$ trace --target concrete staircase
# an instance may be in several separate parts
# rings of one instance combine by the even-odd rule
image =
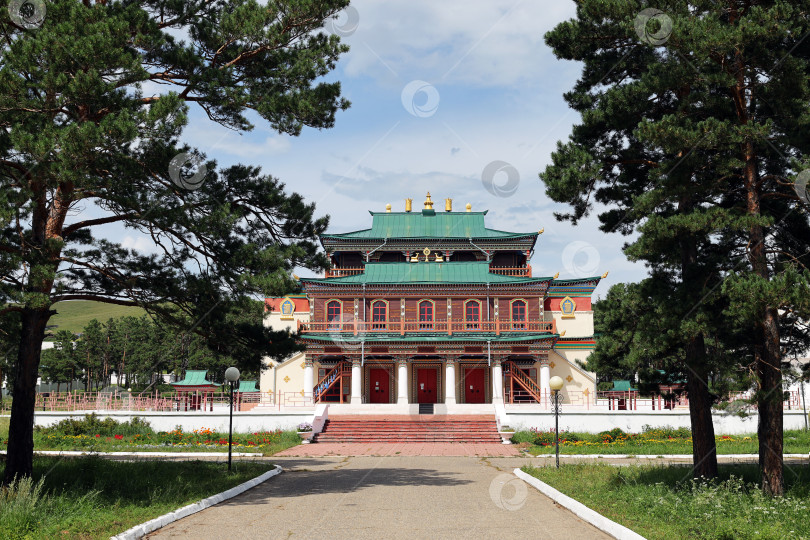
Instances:
[[[315,436],[312,442],[333,443],[500,443],[495,417],[487,415],[397,416],[372,416],[348,415],[331,417],[326,423],[323,431]]]

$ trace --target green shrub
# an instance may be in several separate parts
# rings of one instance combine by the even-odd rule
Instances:
[[[53,426],[45,428],[38,428],[39,431],[45,434],[57,434],[73,436],[84,435],[99,435],[103,436],[147,434],[152,434],[153,431],[148,422],[138,417],[126,422],[120,423],[109,417],[102,420],[94,413],[86,415],[84,419],[65,419]]]
[[[598,434],[602,441],[607,442],[615,442],[619,440],[625,440],[628,438],[628,434],[624,432],[624,431],[617,427],[609,431],[603,431]]]

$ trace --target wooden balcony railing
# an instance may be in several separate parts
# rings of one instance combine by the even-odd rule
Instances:
[[[346,267],[342,268],[333,268],[325,271],[325,278],[341,277],[354,275],[363,273],[364,269],[363,267]]]
[[[353,321],[311,322],[304,323],[299,321],[298,330],[304,333],[351,333],[355,335],[371,332],[390,333],[398,333],[402,335],[406,333],[425,332],[446,333],[450,335],[455,333],[488,332],[498,335],[502,332],[551,333],[556,333],[556,321],[486,321],[446,320],[426,321],[405,319],[398,321],[375,321],[371,322]]]
[[[532,269],[530,264],[524,267],[489,267],[489,272],[494,274],[517,277],[532,277]],[[325,271],[325,278],[341,277],[354,275],[363,273],[364,269],[363,267],[336,267]]]
[[[497,267],[489,266],[489,272],[493,274],[503,275],[517,277],[532,277],[532,270],[531,265],[528,265],[524,267]]]

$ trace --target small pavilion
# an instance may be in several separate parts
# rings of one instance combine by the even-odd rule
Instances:
[[[170,383],[177,393],[178,409],[187,411],[192,410],[213,410],[213,393],[222,385],[206,380],[207,370],[186,370],[185,377],[182,381]]]
[[[612,380],[613,388],[608,390],[599,392],[599,396],[608,399],[609,410],[634,410],[636,407],[636,402],[638,398],[638,388],[633,388],[629,380]]]
[[[236,410],[243,410],[243,403],[252,405],[259,401],[260,395],[260,390],[256,386],[257,381],[253,380],[246,381],[240,380],[239,386],[235,393]]]

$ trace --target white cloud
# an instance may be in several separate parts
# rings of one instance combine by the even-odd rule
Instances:
[[[130,249],[142,254],[147,254],[158,253],[159,250],[152,240],[145,236],[139,236],[126,235],[121,242],[121,246],[126,249]]]

